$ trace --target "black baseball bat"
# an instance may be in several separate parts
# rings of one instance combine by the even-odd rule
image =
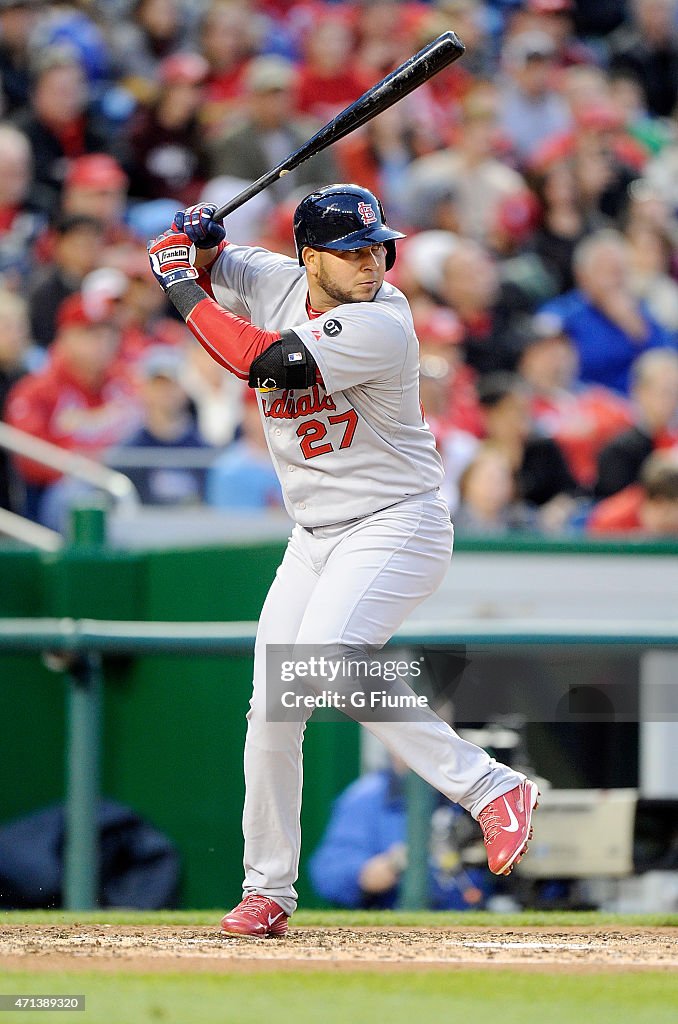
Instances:
[[[461,57],[465,50],[464,45],[454,32],[446,31],[371,88],[329,122],[299,148],[278,165],[263,175],[244,190],[214,212],[213,220],[222,220],[256,195],[307,160],[360,127],[410,93],[443,69]]]

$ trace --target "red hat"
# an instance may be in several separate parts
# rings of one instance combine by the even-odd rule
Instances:
[[[206,79],[209,71],[209,64],[199,53],[179,52],[166,57],[159,65],[159,79],[162,84],[187,84],[198,85]]]
[[[528,9],[531,13],[538,14],[545,14],[568,13],[573,12],[575,6],[573,0],[528,0]]]
[[[57,330],[73,326],[90,326],[108,323],[113,307],[113,300],[109,295],[96,291],[86,294],[79,292],[75,293],[64,300],[59,307],[57,315]]]
[[[624,126],[624,118],[618,108],[606,101],[596,101],[585,106],[576,115],[577,125],[581,128],[595,130],[617,130]]]
[[[65,180],[65,186],[96,189],[122,189],[127,187],[128,179],[122,168],[116,160],[107,154],[97,153],[81,156],[71,162]]]
[[[496,210],[497,226],[507,234],[518,241],[522,241],[529,237],[537,227],[540,209],[538,199],[529,190],[521,190],[506,196],[500,200]]]
[[[464,338],[464,328],[456,314],[449,308],[439,307],[417,313],[414,319],[415,330],[418,337],[421,342],[445,345],[458,343]]]

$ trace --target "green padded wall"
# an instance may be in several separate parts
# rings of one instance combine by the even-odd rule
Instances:
[[[107,658],[102,773],[104,794],[128,804],[166,832],[178,846],[183,861],[182,905],[194,907],[228,907],[238,896],[241,877],[242,753],[246,712],[251,685],[251,659],[170,656],[135,658]],[[128,553],[68,548],[60,555],[43,555],[14,548],[0,549],[0,616],[72,616],[109,619],[220,621],[255,620],[284,549],[284,543],[265,543],[246,546]],[[64,732],[64,685],[62,676],[49,672],[38,657],[0,655],[0,748],[1,754],[0,823],[63,798]],[[359,731],[351,722],[310,722],[305,741],[304,844],[299,885],[303,905],[315,904],[303,867],[324,826],[331,801],[359,771]],[[459,542],[459,551],[573,554],[586,551],[633,558],[633,553],[675,557],[676,545],[653,542],[631,544],[512,539]]]
[[[103,794],[129,805],[171,837],[181,853],[183,868],[181,903],[188,907],[228,907],[239,898],[242,870],[241,812],[243,795],[242,756],[252,668],[250,658],[206,657],[194,658],[176,655],[138,658],[106,658],[102,777]],[[255,620],[284,549],[283,543],[244,547],[129,553],[68,549],[58,557],[22,552],[0,552],[1,616],[66,616],[111,619],[190,621]],[[0,743],[5,783],[0,791],[0,823],[63,798],[64,728],[64,677],[47,671],[38,657],[0,656]],[[331,800],[356,776],[359,766],[359,728],[348,722],[310,724],[305,745],[306,783],[303,808],[304,854],[298,888],[305,907],[317,903],[307,883],[304,864],[323,830]]]

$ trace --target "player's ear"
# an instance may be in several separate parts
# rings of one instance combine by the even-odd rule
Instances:
[[[318,262],[319,252],[309,246],[305,246],[302,251],[302,260],[306,270],[312,276],[317,276]]]

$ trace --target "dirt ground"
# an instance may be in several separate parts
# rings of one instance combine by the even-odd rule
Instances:
[[[62,971],[71,970],[186,972],[204,971],[219,972],[301,969],[346,969],[397,970],[408,969],[502,967],[583,972],[607,970],[676,970],[678,966],[678,930],[651,928],[449,928],[292,928],[284,939],[252,939],[223,936],[216,927],[126,927],[118,925],[73,925],[17,925],[0,927],[0,970]]]

